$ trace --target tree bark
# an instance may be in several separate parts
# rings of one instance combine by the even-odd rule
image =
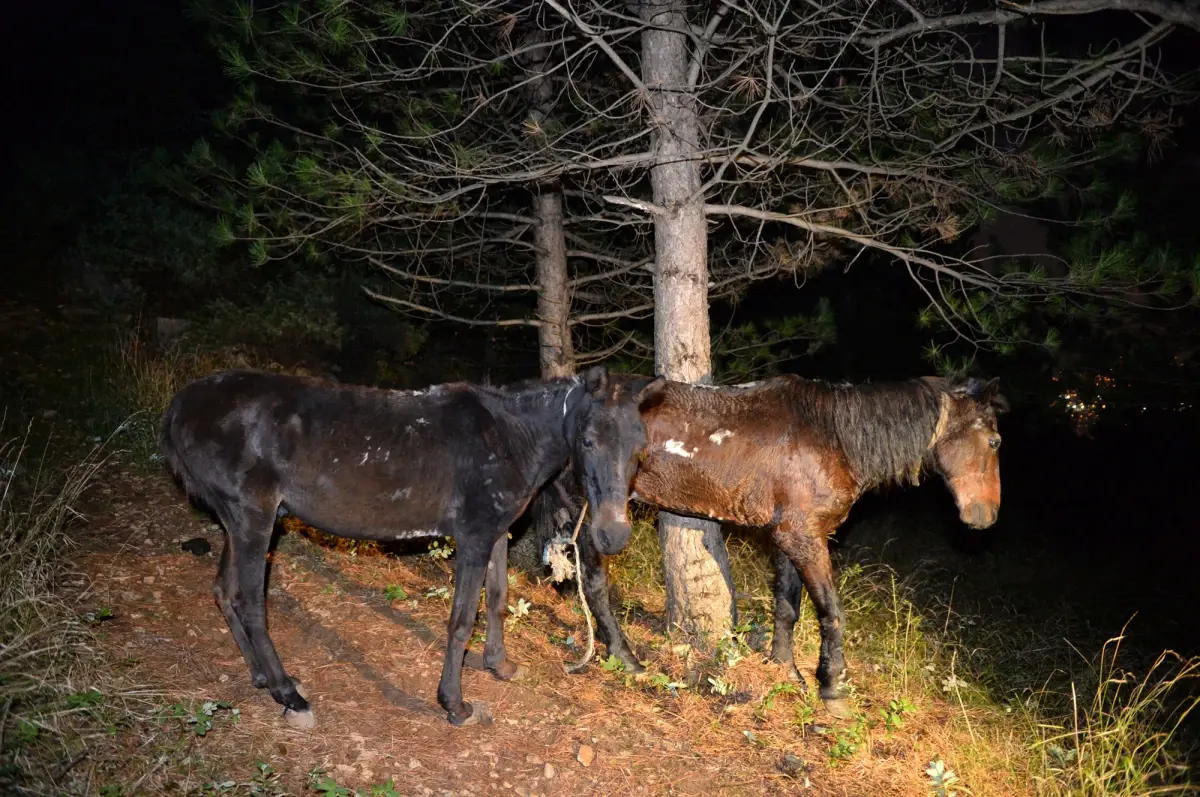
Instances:
[[[534,233],[538,298],[538,317],[541,323],[538,329],[539,363],[542,378],[569,376],[575,374],[576,364],[570,321],[571,301],[567,260],[562,187],[557,183],[542,183],[533,199],[533,215],[538,220]],[[532,511],[530,515],[530,526],[509,545],[510,565],[533,574],[542,570],[542,546],[559,532],[558,513],[552,511]],[[531,78],[527,91],[533,122],[541,124],[552,111],[554,84],[544,73],[549,49],[529,48],[520,62]],[[527,44],[539,43],[545,39],[545,33],[539,29],[530,33]],[[535,510],[551,506],[553,501],[540,495],[535,504]]]
[[[538,292],[539,342],[539,358],[542,378],[549,378],[574,375],[575,369],[575,358],[570,323],[570,304],[563,211],[563,196],[559,185],[545,186],[534,200],[534,215],[539,220],[535,233]]]
[[[690,56],[682,0],[643,0],[641,7],[643,21],[662,27],[648,27],[642,34],[642,79],[647,88],[655,126],[655,162],[651,174],[654,203],[666,211],[655,218],[656,271],[654,291],[656,371],[673,380],[711,385],[712,377],[708,297],[707,230],[700,187],[699,132],[695,95],[686,83]],[[663,554],[669,627],[681,627],[685,632],[721,635],[731,625],[735,604],[726,548],[718,523],[659,512],[659,534]]]

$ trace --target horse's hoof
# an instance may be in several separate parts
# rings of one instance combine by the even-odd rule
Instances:
[[[492,670],[493,673],[497,679],[507,682],[516,681],[521,681],[527,678],[530,673],[529,668],[523,664],[516,664],[511,661],[506,659],[501,666]]]
[[[646,668],[639,662],[635,659],[631,658],[627,660],[621,660],[626,673],[637,675],[646,673]]]
[[[307,690],[299,680],[293,679],[294,687],[298,694],[306,700],[310,699],[309,698],[309,694]]]
[[[285,721],[294,728],[305,730],[311,729],[315,727],[315,719],[311,709],[299,711],[287,708],[284,711]]]
[[[456,727],[463,727],[482,724],[486,725],[492,723],[492,718],[486,704],[481,702],[471,703],[464,702],[463,706],[467,713],[465,717],[448,712],[449,722]]]
[[[851,719],[854,715],[854,711],[848,700],[844,698],[832,698],[830,699],[822,698],[822,701],[827,711],[834,717],[838,719]]]

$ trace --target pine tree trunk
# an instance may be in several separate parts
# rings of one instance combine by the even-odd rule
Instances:
[[[538,224],[535,234],[538,289],[539,345],[539,357],[542,378],[548,378],[573,375],[575,371],[575,359],[570,324],[570,305],[563,212],[563,196],[559,186],[546,186],[534,200],[534,211]]]
[[[656,163],[651,172],[654,203],[667,211],[655,219],[656,268],[655,293],[656,372],[678,381],[707,384],[712,380],[708,302],[707,229],[699,187],[699,129],[694,95],[686,84],[690,52],[685,34],[686,24],[680,0],[642,0],[642,19],[664,27],[648,28],[642,33],[642,78],[650,92],[653,118],[656,123]],[[730,627],[735,607],[727,553],[718,523],[682,517],[663,512],[658,517],[665,572],[668,623],[686,631],[719,635]]]
[[[538,329],[539,360],[542,379],[575,374],[576,365],[570,323],[570,294],[561,184],[543,183],[533,201],[533,212],[538,224],[534,234],[536,249],[536,272],[538,288],[538,317],[541,323]],[[559,532],[554,511],[536,511],[552,506],[539,496],[530,515],[528,528],[509,545],[509,566],[531,573],[542,571],[542,546]],[[531,78],[526,93],[531,106],[531,120],[540,123],[552,112],[554,89],[553,81],[543,74],[549,49],[528,46],[543,42],[547,35],[539,29],[531,32],[525,43],[528,47],[519,61]]]

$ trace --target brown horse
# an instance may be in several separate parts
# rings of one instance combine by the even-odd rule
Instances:
[[[923,469],[940,472],[955,498],[962,521],[973,528],[986,528],[997,520],[1000,502],[997,415],[1008,407],[997,389],[998,381],[954,381],[930,376],[900,383],[837,385],[787,375],[748,385],[716,388],[669,382],[662,394],[641,408],[650,441],[633,481],[633,498],[674,513],[769,529],[776,548],[775,628],[771,658],[788,666],[791,677],[802,681],[794,663],[793,632],[804,587],[814,602],[822,639],[817,675],[822,700],[834,716],[849,715],[844,697],[843,617],[827,543],[864,492],[888,483],[915,483]],[[612,612],[599,553],[584,539],[581,548],[584,589],[598,622],[601,639],[628,670],[641,671]],[[541,530],[562,524],[564,498],[575,512],[581,503],[577,489],[560,479],[555,490],[543,492],[535,508]],[[633,379],[626,375],[613,375],[615,383]]]

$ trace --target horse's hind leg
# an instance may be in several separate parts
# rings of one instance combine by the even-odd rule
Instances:
[[[852,715],[852,710],[842,693],[845,671],[843,636],[844,620],[840,600],[834,583],[832,564],[824,536],[800,525],[790,525],[785,522],[775,529],[775,541],[796,567],[813,602],[821,632],[821,645],[819,661],[816,673],[819,685],[819,694],[828,711],[836,717],[846,718]]]
[[[450,724],[459,726],[478,723],[486,719],[486,712],[462,700],[461,679],[463,660],[478,610],[480,591],[483,584],[490,554],[486,543],[465,534],[457,540],[454,592],[448,630],[447,648],[437,694],[438,702],[447,712]]]
[[[774,555],[775,574],[774,599],[774,632],[772,646],[772,660],[787,666],[789,677],[803,684],[804,680],[796,667],[794,655],[794,627],[798,620],[803,590],[803,584],[799,571],[783,551],[776,548]]]
[[[284,715],[290,725],[303,728],[312,727],[314,723],[310,705],[297,689],[297,682],[286,673],[266,628],[266,610],[265,577],[267,553],[274,527],[275,507],[253,507],[244,505],[230,509],[222,519],[226,525],[229,541],[233,548],[231,563],[237,582],[237,594],[232,603],[242,622],[273,699],[285,708]]]
[[[515,664],[507,658],[504,641],[503,612],[507,604],[507,574],[508,536],[506,532],[501,534],[492,548],[485,580],[487,619],[484,659],[485,665],[497,678],[504,681],[519,680],[527,674],[528,670],[524,665]]]
[[[247,664],[254,688],[261,688],[267,685],[267,678],[260,666],[256,652],[248,636],[238,611],[241,603],[236,568],[231,566],[234,546],[227,532],[219,562],[217,575],[212,589],[214,597]]]
[[[611,607],[608,583],[599,551],[594,546],[589,532],[585,529],[581,533],[577,542],[579,548],[581,573],[576,576],[581,581],[585,598],[595,619],[599,637],[606,646],[609,654],[621,662],[628,673],[643,673],[645,669],[634,654]]]

